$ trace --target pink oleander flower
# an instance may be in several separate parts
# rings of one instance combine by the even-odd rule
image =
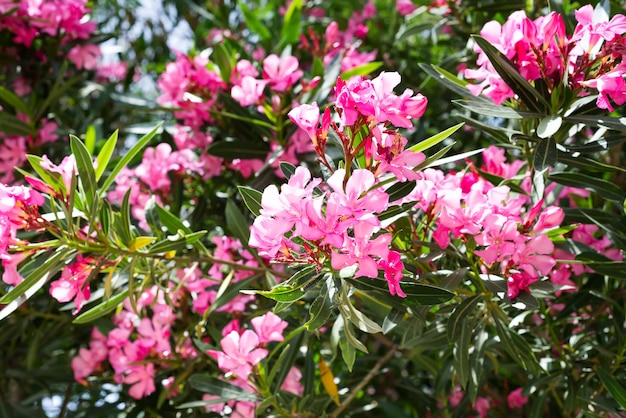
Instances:
[[[140,399],[149,395],[155,391],[156,389],[154,382],[155,372],[154,364],[149,363],[130,366],[130,372],[124,378],[124,383],[131,386],[128,393],[132,397],[136,399]]]
[[[317,133],[320,117],[320,113],[318,105],[315,102],[310,105],[306,104],[294,107],[288,114],[289,118],[301,129],[306,132],[311,139],[316,142]]]
[[[266,80],[258,80],[250,76],[244,76],[239,85],[234,85],[231,90],[231,97],[237,101],[243,107],[259,103],[263,95],[263,91],[268,81]]]
[[[75,64],[78,69],[93,70],[97,68],[98,64],[98,58],[102,55],[100,49],[99,45],[89,44],[85,45],[78,45],[72,48],[66,57]]]
[[[369,171],[365,169],[358,169],[351,173],[344,190],[345,169],[337,169],[326,182],[335,191],[329,196],[329,201],[341,208],[346,216],[353,216],[355,220],[360,220],[365,219],[369,222],[378,225],[378,219],[372,216],[373,213],[378,213],[382,212],[388,208],[389,195],[380,189],[381,188],[368,191],[376,182],[374,175]]]
[[[389,291],[392,296],[396,295],[403,298],[407,296],[400,286],[400,281],[402,280],[403,276],[402,272],[404,268],[404,264],[402,262],[400,253],[390,250],[386,259],[381,259],[378,264],[380,269],[384,269],[385,278],[388,284]]]
[[[373,257],[385,259],[388,255],[389,251],[389,245],[392,238],[390,234],[383,234],[371,239],[377,227],[367,222],[360,222],[354,226],[354,237],[346,237],[341,252],[332,252],[331,265],[333,269],[337,270],[357,264],[358,268],[355,274],[355,278],[360,276],[374,278],[378,277],[378,265]]]
[[[260,344],[272,341],[284,341],[283,333],[284,329],[288,326],[287,322],[283,320],[272,312],[269,312],[261,316],[256,317],[251,320],[252,325],[258,337]]]
[[[626,75],[626,63],[622,62],[611,71],[608,72],[595,79],[585,81],[580,84],[584,86],[593,88],[597,90],[599,94],[596,103],[599,108],[608,110],[612,112],[614,109],[611,100],[616,104],[619,105],[626,103],[626,82],[623,80]]]
[[[220,344],[223,351],[210,351],[209,353],[218,360],[218,367],[225,372],[231,372],[240,379],[247,380],[252,370],[252,368],[268,355],[267,350],[258,347],[259,343],[259,339],[256,333],[251,330],[246,330],[241,335],[234,330],[221,340]]]
[[[54,173],[58,173],[61,177],[63,183],[64,189],[60,191],[63,195],[67,196],[71,187],[72,176],[78,174],[74,155],[64,157],[62,161],[58,166],[51,162],[46,155],[43,155],[40,164],[41,168],[42,168],[49,172]]]
[[[93,260],[89,258],[84,258],[79,254],[75,262],[65,267],[61,275],[61,278],[51,283],[49,293],[59,302],[68,302],[74,299],[74,303],[76,308],[73,313],[76,314],[80,311],[84,302],[90,298],[90,285],[86,281],[94,267],[92,264]]]
[[[488,399],[484,397],[478,397],[475,402],[472,406],[475,411],[479,414],[480,418],[486,418],[489,410],[491,407],[490,403]]]
[[[507,399],[508,405],[510,409],[520,408],[524,406],[528,402],[529,398],[522,396],[522,388],[518,388],[509,393]]]
[[[299,396],[302,396],[304,388],[301,382],[302,380],[302,372],[295,366],[290,369],[281,387],[281,390],[290,392],[295,394]]]
[[[299,62],[297,58],[293,56],[279,57],[275,54],[271,54],[263,61],[263,78],[269,82],[269,87],[276,91],[282,92],[288,89],[292,86],[303,76],[303,72],[299,68]]]
[[[396,5],[397,11],[403,16],[405,16],[413,12],[418,7],[410,0],[397,0]]]

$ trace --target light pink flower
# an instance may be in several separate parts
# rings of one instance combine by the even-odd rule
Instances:
[[[253,367],[269,354],[266,349],[258,348],[259,343],[259,339],[256,333],[250,330],[246,330],[240,335],[235,331],[233,331],[223,338],[220,343],[223,351],[211,351],[208,353],[217,358],[219,368],[224,371],[232,373],[241,379],[246,380],[252,371]]]
[[[264,343],[272,341],[284,341],[283,333],[284,329],[288,326],[287,322],[283,320],[272,312],[267,312],[266,314],[256,317],[251,320],[252,325],[258,337],[260,343]]]
[[[292,86],[302,77],[303,73],[299,68],[299,62],[297,58],[293,56],[278,57],[276,54],[271,54],[263,62],[263,78],[268,81],[270,86],[273,90],[281,92],[286,90]]]

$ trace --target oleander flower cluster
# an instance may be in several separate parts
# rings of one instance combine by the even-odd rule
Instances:
[[[530,20],[522,10],[512,13],[502,25],[495,21],[488,22],[479,33],[508,58],[526,80],[536,83],[541,79],[551,92],[564,84],[579,97],[598,92],[596,103],[598,108],[613,111],[615,106],[624,104],[626,100],[624,77],[626,73],[624,38],[626,30],[626,16],[619,14],[610,19],[601,6],[585,5],[575,11],[576,25],[572,34],[567,33],[563,16],[555,12]],[[496,71],[483,51],[477,45],[473,48],[479,55],[476,62],[479,68],[475,69],[469,68],[464,71],[465,78],[482,81],[478,84],[471,84],[467,87],[475,94],[483,94],[499,104],[516,95]]]

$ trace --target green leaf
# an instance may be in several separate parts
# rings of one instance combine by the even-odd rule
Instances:
[[[0,85],[0,99],[8,104],[12,107],[18,112],[28,116],[30,119],[31,112],[27,105],[16,95],[11,91]]]
[[[394,184],[387,189],[386,188],[386,192],[389,196],[389,202],[393,202],[401,199],[411,193],[415,187],[416,183],[415,179],[410,181],[400,182]]]
[[[167,253],[171,251],[178,251],[186,248],[187,246],[192,245],[206,235],[207,231],[199,231],[189,234],[182,235],[180,230],[179,234],[167,238],[154,244],[149,250],[148,253],[155,254]]]
[[[270,150],[269,144],[262,141],[238,140],[234,140],[230,141],[219,141],[214,143],[208,147],[207,152],[212,155],[229,160],[238,159],[256,159],[265,160]]]
[[[304,333],[301,333],[292,339],[289,345],[283,349],[283,351],[271,371],[268,379],[270,384],[272,384],[274,388],[279,389],[282,385],[290,371],[294,363],[300,352],[300,348]]]
[[[328,283],[327,281],[322,287],[320,293],[310,306],[309,313],[310,318],[304,325],[308,331],[313,331],[318,329],[324,325],[332,313],[332,302],[329,296]]]
[[[415,152],[422,152],[438,144],[449,137],[464,125],[464,123],[460,123],[456,125],[426,139],[416,144],[408,149]]]
[[[76,164],[81,182],[85,194],[87,205],[89,208],[93,207],[94,200],[97,192],[97,185],[95,173],[91,156],[87,148],[79,138],[73,135],[70,135],[70,144],[72,152],[74,155],[76,160]]]
[[[372,73],[381,67],[384,64],[381,62],[369,62],[345,71],[340,74],[340,78],[343,80],[347,80],[354,76],[365,76]]]
[[[499,106],[489,102],[479,101],[475,99],[471,99],[467,100],[454,100],[451,102],[480,115],[489,116],[507,119],[523,119],[538,118],[542,116],[540,113],[519,110],[504,106]]]
[[[262,399],[253,393],[220,379],[205,375],[195,374],[190,377],[189,380],[191,387],[201,392],[216,395],[225,400],[235,400],[245,402],[260,402]]]
[[[34,288],[41,288],[46,282],[50,278],[63,267],[64,263],[72,257],[74,250],[61,246],[40,265],[28,274],[23,281],[12,289],[0,299],[0,304],[9,304],[19,299],[19,303],[11,310],[15,310],[18,306],[29,298],[34,292],[27,292]],[[0,319],[4,318],[9,310],[9,306],[5,306],[0,315]]]
[[[557,153],[556,140],[551,136],[541,140],[538,145],[535,151],[533,158],[533,166],[536,171],[543,171],[554,166],[557,162]]]
[[[84,143],[89,153],[89,155],[93,155],[95,151],[95,149],[97,138],[97,134],[94,125],[90,124],[87,128],[85,135]]]
[[[297,168],[293,164],[284,161],[279,163],[280,170],[288,181],[295,172]]]
[[[247,220],[239,209],[231,199],[228,199],[226,204],[225,213],[227,225],[232,234],[236,237],[240,239],[241,242],[247,245],[250,235],[249,226]]]
[[[130,163],[138,153],[142,151],[143,149],[150,141],[161,129],[163,123],[159,123],[154,129],[138,140],[124,156],[120,159],[104,182],[100,191],[100,196],[103,196],[111,185],[112,185],[120,171]]]
[[[465,324],[465,318],[472,316],[471,314],[477,304],[481,299],[481,295],[476,295],[467,298],[456,307],[448,322],[447,334],[449,342],[453,342],[458,340],[461,333],[461,329]]]
[[[614,261],[599,253],[588,251],[586,251],[576,255],[576,260],[582,261],[589,267],[598,273],[610,276],[619,279],[626,279],[626,262],[620,261]]]
[[[290,4],[284,16],[284,22],[281,31],[278,50],[282,51],[286,46],[294,44],[298,42],[302,28],[301,14],[302,8],[302,0],[293,0]]]
[[[238,1],[237,3],[243,14],[247,25],[251,32],[256,33],[260,37],[263,42],[270,40],[272,36],[266,25],[257,18],[257,13],[252,11],[243,1]]]
[[[536,130],[538,137],[543,139],[551,137],[558,132],[562,125],[562,117],[555,115],[549,115],[542,119],[539,124]]]
[[[472,98],[476,97],[466,88],[468,82],[460,79],[451,73],[442,68],[435,65],[419,64],[420,68],[433,78],[458,95],[465,98]],[[486,98],[480,96],[475,98],[477,101],[482,102],[489,103]]]
[[[549,179],[563,185],[592,191],[609,200],[617,201],[621,203],[624,199],[624,193],[614,183],[598,178],[579,173],[563,172],[561,173],[553,173],[549,175]]]
[[[42,168],[41,163],[44,160],[40,157],[35,155],[27,154],[26,156],[33,170],[36,172],[40,179],[44,181],[47,185],[51,186],[54,190],[67,192],[61,176],[59,173],[51,172],[47,171],[46,169]]]
[[[0,132],[6,135],[18,135],[27,137],[35,134],[36,132],[29,124],[24,122],[15,116],[5,111],[0,111]]]
[[[96,180],[100,180],[107,167],[116,145],[118,137],[118,131],[116,130],[107,140],[100,151],[97,157],[97,167],[95,170],[95,174]]]
[[[458,335],[455,341],[453,350],[455,369],[459,381],[464,389],[466,389],[469,378],[469,363],[470,365],[469,357],[471,338],[473,327],[473,321],[469,321],[467,317],[463,317],[458,323]]]
[[[599,377],[602,383],[607,390],[611,395],[618,403],[622,408],[626,409],[626,389],[611,375],[609,371],[600,366],[597,366],[596,370]]]
[[[472,37],[488,58],[494,68],[506,84],[515,92],[526,107],[534,112],[543,113],[550,109],[550,105],[544,98],[519,72],[508,58],[487,40],[477,35],[472,35]]]
[[[233,70],[234,64],[233,56],[232,52],[226,43],[218,43],[213,45],[213,51],[211,55],[211,60],[216,64],[219,69],[220,74],[224,82],[228,83]]]
[[[230,283],[226,289],[220,295],[219,292],[214,302],[210,306],[209,311],[210,313],[215,311],[226,304],[234,299],[242,290],[247,288],[251,286],[253,282],[259,278],[259,275],[254,275],[242,280],[235,283]]]
[[[99,318],[108,314],[114,310],[118,306],[128,297],[128,289],[126,289],[121,292],[81,314],[72,321],[75,324],[83,324],[91,322]]]
[[[605,116],[577,115],[579,116],[568,116],[563,119],[567,122],[574,123],[581,123],[586,125],[591,126],[606,128],[612,130],[622,131],[622,132],[626,131],[626,117],[617,118]]]
[[[303,297],[308,289],[318,281],[322,273],[317,272],[316,266],[312,265],[309,265],[296,272],[293,276],[286,281],[274,287],[268,291],[255,291],[255,293],[283,303],[296,301]]]
[[[177,217],[166,209],[157,204],[156,205],[156,210],[158,215],[161,222],[168,230],[172,234],[176,234],[179,230],[186,234],[190,234],[194,232],[188,227]]]
[[[245,204],[253,215],[259,216],[262,208],[262,203],[261,205],[262,197],[262,193],[252,188],[245,186],[240,185],[238,188],[240,194]]]
[[[400,282],[400,286],[407,296],[406,298],[398,298],[399,301],[406,305],[435,305],[447,302],[454,296],[454,293],[442,288],[419,283],[405,282]],[[379,291],[388,294],[389,292],[386,280],[366,278],[356,279],[347,278],[346,280],[359,289]]]

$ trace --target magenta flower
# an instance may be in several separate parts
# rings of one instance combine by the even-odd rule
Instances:
[[[317,130],[320,118],[319,106],[315,102],[310,105],[306,104],[294,107],[288,114],[289,118],[301,129],[305,131],[315,144],[316,140]]]
[[[288,56],[279,58],[276,54],[272,54],[265,59],[263,63],[263,78],[268,81],[270,86],[273,90],[281,92],[286,90],[292,86],[302,77],[303,73],[299,68],[299,62],[297,58],[293,56]]]
[[[522,397],[522,388],[517,388],[508,394],[507,399],[508,405],[510,409],[519,408],[523,407],[527,403],[529,399],[528,397]]]
[[[252,368],[268,355],[267,349],[257,348],[259,344],[259,339],[256,333],[250,330],[246,330],[240,335],[235,331],[233,331],[223,338],[220,343],[223,351],[211,351],[208,353],[217,358],[219,368],[225,372],[232,373],[241,379],[246,380],[252,371]]]
[[[271,341],[284,341],[283,333],[284,329],[288,326],[287,322],[283,320],[272,312],[268,312],[264,315],[256,317],[251,320],[252,325],[259,339],[259,343],[265,343]]]
[[[337,270],[357,264],[358,268],[355,275],[357,277],[361,276],[375,278],[378,276],[378,265],[372,256],[384,259],[388,256],[389,251],[388,247],[392,238],[390,234],[382,234],[371,240],[371,238],[377,227],[367,222],[360,222],[354,226],[354,238],[347,236],[341,253],[335,252],[332,253],[331,262],[332,268]]]
[[[243,107],[255,104],[259,102],[263,94],[263,91],[268,81],[264,80],[258,80],[250,76],[244,76],[239,85],[234,85],[231,90],[231,97],[237,101]]]
[[[140,399],[149,395],[156,390],[154,383],[155,373],[154,364],[150,363],[136,365],[131,367],[130,372],[124,379],[124,383],[131,385],[129,392],[130,396],[136,399]]]
[[[387,258],[379,260],[379,267],[384,270],[385,278],[388,284],[389,291],[392,296],[396,295],[403,298],[407,296],[400,286],[400,282],[403,276],[402,272],[404,268],[404,264],[402,262],[400,253],[393,251],[389,251]]]

